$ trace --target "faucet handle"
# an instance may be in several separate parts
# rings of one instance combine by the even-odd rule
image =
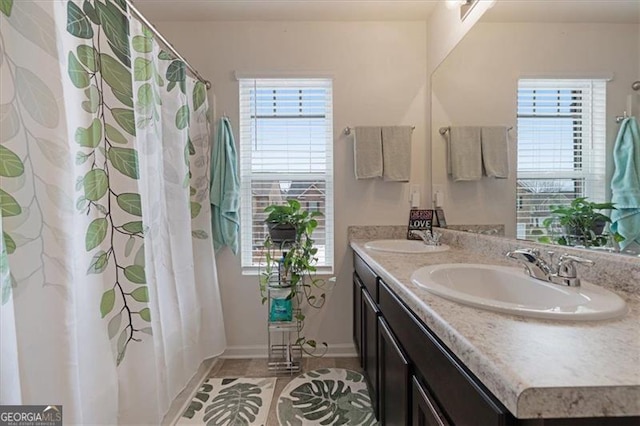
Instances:
[[[538,257],[534,251],[534,249],[526,248],[519,248],[514,250],[513,250],[506,253],[506,257],[512,258],[517,260],[519,256],[524,256],[529,263],[532,263],[538,260]]]
[[[587,259],[565,253],[560,257],[559,262],[566,262],[570,263],[573,262],[581,264],[592,265],[595,263],[591,260]]]
[[[554,259],[556,252],[554,251],[547,251],[546,253],[549,259],[549,264],[553,265],[554,261]]]
[[[580,282],[577,278],[577,272],[575,267],[575,263],[577,263],[591,266],[595,263],[588,259],[583,258],[565,253],[560,258],[558,263],[557,272],[557,276],[563,278],[568,278],[577,280],[573,285],[579,285]]]

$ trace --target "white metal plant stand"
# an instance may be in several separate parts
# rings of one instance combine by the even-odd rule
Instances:
[[[283,321],[272,321],[271,313],[274,306],[274,302],[278,300],[282,301],[290,291],[290,287],[283,287],[276,281],[269,285],[267,289],[268,303],[268,362],[268,370],[294,373],[301,371],[302,350],[301,345],[296,343],[302,324],[297,318],[300,310],[297,304],[296,297],[291,298],[291,319]]]

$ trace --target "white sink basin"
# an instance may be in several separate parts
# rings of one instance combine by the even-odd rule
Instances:
[[[476,264],[443,264],[420,268],[412,274],[411,281],[418,286],[446,299],[484,309],[529,317],[568,320],[599,320],[615,318],[623,316],[627,310],[625,301],[613,292],[583,281],[581,287],[569,287],[537,280],[526,275],[521,268],[517,268]]]
[[[449,246],[443,244],[438,246],[430,245],[426,245],[424,242],[416,240],[388,239],[390,240],[377,240],[366,243],[365,248],[374,250],[401,253],[435,253],[449,250]]]

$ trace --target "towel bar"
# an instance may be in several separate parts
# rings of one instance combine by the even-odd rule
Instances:
[[[450,129],[450,127],[442,127],[439,129],[439,133],[444,136]],[[508,127],[507,130],[508,131],[512,130],[514,128],[512,127]]]
[[[346,135],[350,135],[352,132],[353,128],[351,127],[346,127],[343,132]],[[415,126],[412,126],[412,131],[415,130]]]

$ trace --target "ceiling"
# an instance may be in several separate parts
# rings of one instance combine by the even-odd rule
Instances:
[[[151,22],[162,21],[399,21],[404,20],[425,22],[439,0],[245,0],[133,0],[134,4]],[[592,22],[615,23],[640,23],[640,0],[498,0],[493,8],[489,9],[481,19],[485,22]]]
[[[159,21],[296,21],[399,21],[403,20],[426,21],[438,0],[398,0],[380,1],[358,0],[180,0],[133,0],[134,5],[152,22]]]
[[[640,23],[640,0],[498,0],[493,8],[488,9],[482,18],[482,22],[554,22],[577,23],[581,22],[594,23]]]

